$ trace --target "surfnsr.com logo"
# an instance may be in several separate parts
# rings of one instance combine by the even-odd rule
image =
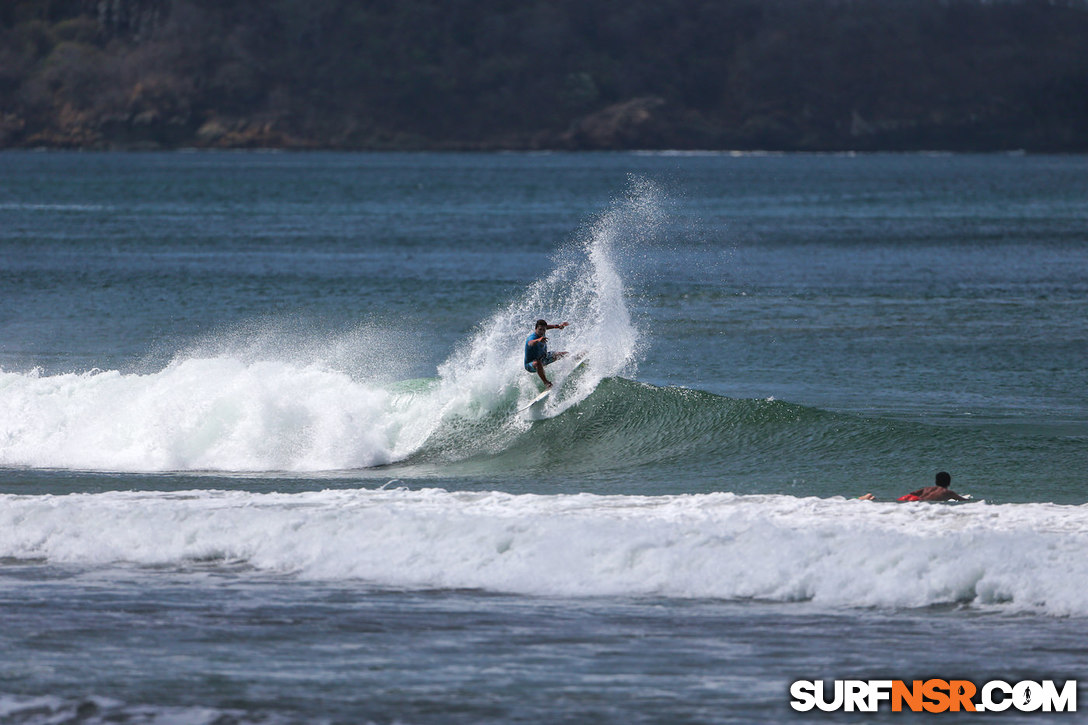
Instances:
[[[892,712],[1001,712],[1011,708],[1023,712],[1075,712],[1077,708],[1077,682],[1069,679],[1059,688],[1052,680],[1009,682],[998,680],[990,681],[979,687],[967,680],[928,679],[908,682],[901,680],[835,680],[830,688],[822,681],[798,680],[790,686],[791,706],[795,711],[808,712],[815,708],[824,711],[877,712],[882,703],[888,702]]]

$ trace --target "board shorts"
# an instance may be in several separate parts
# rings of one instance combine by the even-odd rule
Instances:
[[[557,357],[554,353],[549,352],[543,357],[533,361],[527,362],[523,365],[526,371],[535,374],[537,371],[534,363],[538,360],[542,361],[545,366],[546,366],[556,361]]]

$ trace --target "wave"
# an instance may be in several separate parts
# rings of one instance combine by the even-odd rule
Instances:
[[[0,202],[0,210],[23,210],[56,212],[57,211],[96,212],[110,210],[109,206],[98,204],[56,203],[26,202]]]
[[[144,373],[102,370],[51,374],[0,369],[0,467],[143,473],[188,471],[309,474],[404,466],[401,475],[488,476],[487,487],[528,491],[551,473],[567,473],[564,491],[620,480],[626,492],[772,491],[830,496],[851,485],[883,495],[915,488],[934,474],[936,465],[996,479],[986,492],[1020,496],[1015,483],[1035,473],[1034,461],[1045,454],[1062,470],[1078,471],[1084,447],[1075,441],[990,430],[931,426],[833,412],[774,400],[737,400],[679,387],[657,387],[633,381],[648,348],[629,306],[628,280],[637,279],[641,246],[663,227],[662,194],[654,185],[635,179],[629,192],[556,254],[550,269],[473,330],[426,379],[416,363],[422,358],[420,337],[373,324],[331,334],[301,321],[265,321],[220,331],[185,347],[163,368]],[[553,335],[552,347],[587,355],[587,366],[567,378],[573,356],[548,368],[560,384],[543,409],[517,413],[538,392],[539,381],[522,369],[522,345],[534,320],[571,321],[571,326]],[[1046,480],[1030,495],[1049,500],[1079,500],[1080,480]]]
[[[91,695],[76,698],[47,695],[37,696],[0,693],[0,722],[12,724],[55,723],[116,723],[120,722],[157,723],[190,723],[194,725],[204,723],[288,723],[296,721],[272,712],[249,712],[238,709],[224,709],[202,706],[135,705],[110,698]]]
[[[792,451],[810,466],[834,460],[839,466],[857,456],[892,456],[923,447],[933,434],[908,425],[868,420],[774,400],[735,400],[696,390],[653,386],[618,377],[601,377],[595,358],[564,383],[541,411],[518,413],[519,407],[537,391],[529,375],[516,370],[464,383],[441,378],[407,380],[388,384],[362,382],[325,366],[219,357],[178,360],[156,374],[136,374],[102,371],[53,375],[0,372],[0,466],[130,472],[200,471],[305,473],[356,470],[394,464],[431,464],[446,469],[499,472],[535,469],[587,473],[661,465],[672,470],[728,462],[734,471],[760,468],[769,450]]]
[[[617,474],[641,480],[688,481],[692,493],[718,487],[724,474],[732,487],[770,475],[814,476],[815,486],[786,492],[833,495],[859,471],[872,471],[874,462],[915,471],[919,461],[939,460],[947,448],[958,448],[966,458],[990,443],[985,432],[863,417],[769,399],[733,399],[698,390],[655,386],[619,377],[601,377],[594,359],[563,383],[541,411],[517,412],[538,390],[530,376],[518,370],[496,371],[490,385],[485,375],[467,383],[435,378],[373,384],[321,365],[218,357],[181,360],[152,375],[97,371],[47,376],[0,371],[0,466],[118,472],[287,472],[295,475],[404,466],[421,475],[498,475],[513,479],[560,473],[579,479]],[[853,472],[828,476],[827,470]],[[550,373],[561,381],[562,370]]]
[[[492,420],[471,425],[452,426],[417,455],[416,460],[439,460],[445,463],[487,458],[495,470],[508,470],[547,465],[550,470],[579,469],[599,471],[618,468],[631,469],[659,463],[674,468],[700,464],[709,459],[736,462],[754,448],[762,450],[772,446],[783,446],[811,436],[813,427],[848,419],[816,409],[773,400],[736,400],[693,389],[655,386],[618,377],[597,381],[592,391],[567,414],[544,418],[533,427],[503,441],[502,449],[473,450],[471,443],[486,440]]]
[[[247,363],[233,358],[179,360],[160,372],[144,375],[99,370],[50,376],[0,372],[0,461],[9,466],[120,471],[202,470],[311,470],[378,465],[395,454],[394,445],[379,426],[365,424],[380,419],[390,397],[378,389],[353,383],[346,375],[316,366],[303,367],[271,361]]]
[[[1037,504],[906,505],[772,495],[740,496],[728,493],[671,496],[517,495],[498,492],[450,492],[440,489],[357,489],[286,494],[263,494],[233,491],[113,492],[59,496],[0,495],[0,560],[94,567],[129,565],[156,567],[226,566],[306,579],[358,581],[381,588],[468,589],[532,595],[697,598],[807,602],[824,606],[908,608],[955,604],[1005,611],[1088,616],[1088,594],[1080,584],[1088,573],[1088,563],[1081,554],[1088,543],[1088,506]]]
[[[498,451],[524,433],[529,422],[510,413],[537,394],[537,383],[521,366],[525,337],[538,317],[572,322],[552,346],[590,356],[590,370],[554,397],[546,415],[555,416],[586,399],[605,377],[634,373],[642,349],[627,303],[620,262],[624,250],[639,244],[661,219],[659,193],[653,185],[635,180],[628,196],[618,201],[576,241],[559,252],[552,270],[486,321],[438,367],[437,378],[389,383],[389,372],[405,368],[403,349],[412,349],[412,340],[391,344],[387,331],[372,329],[322,342],[311,337],[300,342],[276,329],[228,331],[190,346],[160,371],[139,374],[110,370],[50,375],[0,370],[0,466],[141,472],[192,470],[237,471],[328,471],[385,465],[464,443],[460,458],[480,451],[484,441]],[[487,433],[469,445],[456,431],[477,430],[482,420]],[[365,342],[354,349],[365,364],[350,360],[344,340]],[[549,369],[563,374],[563,363]]]

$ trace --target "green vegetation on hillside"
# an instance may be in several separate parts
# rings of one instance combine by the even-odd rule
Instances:
[[[1058,0],[409,0],[10,0],[0,7],[0,147],[52,147],[545,148],[985,149],[1088,150],[1088,2]]]

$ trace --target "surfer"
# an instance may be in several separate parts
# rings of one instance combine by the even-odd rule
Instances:
[[[900,502],[923,501],[945,501],[949,500],[968,501],[969,497],[959,495],[949,488],[951,480],[950,474],[942,471],[936,474],[934,485],[921,488],[900,497],[896,500]],[[875,500],[873,493],[868,493],[858,498],[862,500]]]
[[[527,372],[536,373],[544,383],[547,388],[551,388],[552,384],[547,378],[544,371],[544,367],[567,355],[565,351],[552,353],[548,352],[546,332],[550,329],[564,329],[570,324],[566,321],[558,325],[549,325],[543,318],[536,322],[533,332],[529,334],[525,342],[524,365]]]

